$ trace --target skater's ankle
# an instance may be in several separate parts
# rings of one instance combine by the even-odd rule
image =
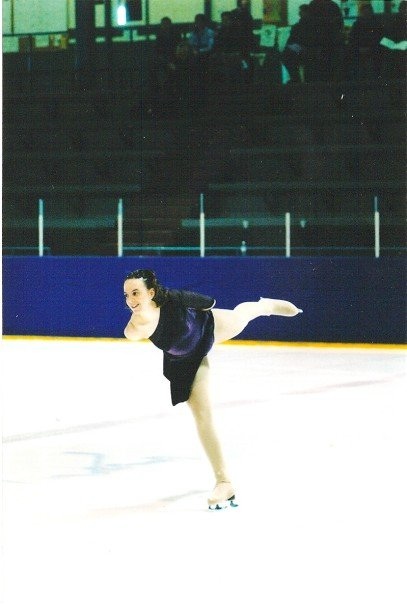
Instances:
[[[227,501],[234,497],[235,493],[234,489],[230,481],[220,481],[222,482],[217,482],[210,497],[209,496],[208,502],[210,505],[218,503]]]
[[[217,485],[225,483],[226,484],[231,484],[231,481],[229,477],[222,475],[215,475],[215,484]]]

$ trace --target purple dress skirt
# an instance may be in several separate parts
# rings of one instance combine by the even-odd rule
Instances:
[[[214,319],[211,310],[216,301],[210,297],[185,291],[169,290],[167,299],[160,309],[160,318],[156,329],[150,338],[151,342],[163,351],[163,374],[170,382],[171,399],[174,406],[189,399],[193,382],[200,364],[212,347],[214,342]]]

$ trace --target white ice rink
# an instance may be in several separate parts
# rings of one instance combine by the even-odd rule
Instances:
[[[171,408],[168,383],[161,375],[161,353],[150,344],[103,340],[67,340],[7,339],[2,342],[1,376],[3,435],[3,604],[212,604],[407,604],[407,522],[406,353],[402,348],[324,347],[261,345],[221,345],[211,352],[216,417],[240,503],[240,507],[212,513],[206,509],[206,499],[213,486],[211,471],[198,442],[191,414],[185,404]]]

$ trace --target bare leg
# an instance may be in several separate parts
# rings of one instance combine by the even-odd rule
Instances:
[[[233,310],[217,309],[212,310],[215,322],[215,342],[218,343],[231,339],[241,333],[250,321],[261,316],[279,315],[288,317],[297,315],[301,310],[289,301],[263,298],[256,302],[244,302],[236,306]]]
[[[228,499],[234,495],[234,491],[229,477],[220,442],[214,425],[212,409],[209,390],[209,364],[206,356],[200,365],[193,384],[188,404],[194,416],[199,437],[214,472],[216,484],[212,497],[208,500],[209,504]]]

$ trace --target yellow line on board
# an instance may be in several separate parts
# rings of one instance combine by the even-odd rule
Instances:
[[[224,343],[224,345],[241,345],[254,346],[297,347],[309,347],[332,348],[355,348],[378,349],[394,349],[407,350],[407,344],[402,344],[370,343],[357,343],[359,342],[351,343],[329,342],[295,342],[275,341],[269,340],[265,341],[249,340],[232,340]]]
[[[242,346],[263,346],[286,347],[294,347],[347,348],[352,349],[356,348],[371,349],[407,350],[407,344],[364,343],[316,342],[295,342],[275,341],[269,340],[265,341],[257,340],[231,340],[223,343],[221,345]],[[86,342],[99,341],[120,343],[123,342],[129,342],[124,338],[92,337],[58,336],[3,335],[2,340],[28,340],[51,341],[81,341]],[[139,343],[149,342],[147,340],[140,340]]]

